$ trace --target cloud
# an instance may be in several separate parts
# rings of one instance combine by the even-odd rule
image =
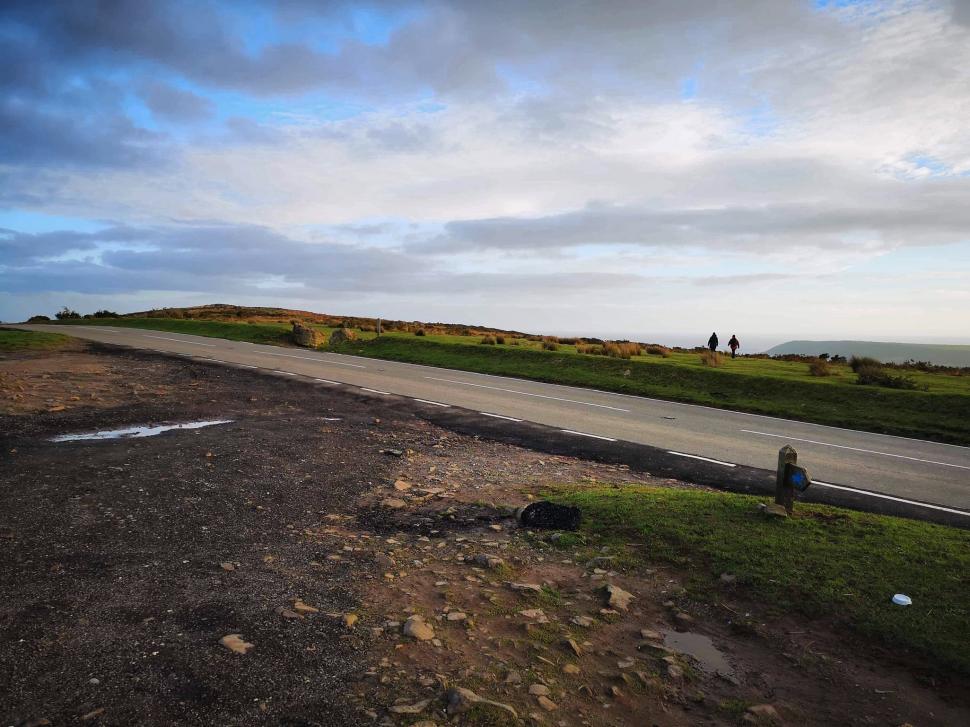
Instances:
[[[189,91],[179,89],[167,84],[158,82],[146,82],[142,88],[142,94],[146,104],[155,116],[178,122],[188,122],[204,120],[212,116],[216,107],[210,100]]]

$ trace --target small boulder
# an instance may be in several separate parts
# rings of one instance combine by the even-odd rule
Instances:
[[[632,594],[612,584],[608,584],[604,587],[608,597],[608,605],[613,608],[625,611],[628,609],[630,601],[635,597]]]
[[[395,714],[419,714],[423,712],[430,703],[431,699],[425,699],[410,705],[406,704],[400,704],[389,707],[389,711]]]
[[[220,644],[227,649],[239,654],[246,654],[250,649],[254,648],[254,644],[244,641],[241,634],[228,634],[220,639]]]
[[[329,345],[339,344],[351,341],[356,341],[358,337],[356,332],[347,328],[337,328],[331,335],[329,339]]]
[[[497,556],[486,553],[481,553],[476,555],[473,561],[477,565],[491,569],[497,568],[504,564],[504,560]]]
[[[749,707],[742,718],[742,723],[746,724],[761,725],[779,725],[782,721],[780,716],[775,707],[769,704],[760,704]]]
[[[316,329],[294,320],[292,327],[292,337],[295,344],[300,346],[310,348],[316,348],[325,342],[325,334]]]
[[[403,499],[397,498],[386,498],[381,501],[381,507],[388,509],[402,509],[406,507],[406,503]]]
[[[425,641],[433,639],[435,635],[433,628],[425,622],[420,615],[413,615],[407,619],[404,625],[403,630],[404,635],[411,637],[419,641]]]

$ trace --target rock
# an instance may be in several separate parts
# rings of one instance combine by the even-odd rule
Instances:
[[[406,507],[407,503],[403,499],[397,498],[386,498],[380,502],[381,506],[387,509],[401,509]]]
[[[546,696],[537,696],[537,701],[540,706],[547,711],[554,711],[559,708],[557,704],[556,704]]]
[[[242,639],[241,634],[228,634],[220,639],[219,643],[226,648],[235,653],[242,654],[246,654],[250,649],[254,648],[254,644],[246,642]]]
[[[350,629],[354,628],[355,625],[359,619],[358,615],[353,613],[347,613],[343,615],[342,620],[344,627]]]
[[[595,624],[595,620],[592,617],[580,615],[582,616],[577,616],[570,620],[572,624],[585,628],[591,628]]]
[[[667,669],[667,673],[670,678],[675,680],[679,680],[684,676],[684,672],[682,667],[676,664],[668,664]]]
[[[393,485],[395,490],[403,492],[411,489],[412,485],[404,480],[396,480]]]
[[[528,609],[519,611],[519,615],[524,616],[525,618],[538,623],[548,623],[548,619],[542,609]]]
[[[455,687],[448,690],[446,694],[447,708],[447,714],[452,715],[464,713],[476,705],[491,707],[506,712],[514,719],[518,719],[518,715],[515,709],[509,705],[484,699],[468,688]]]
[[[316,329],[296,321],[292,323],[292,336],[294,343],[300,346],[310,348],[316,348],[325,342],[326,338],[324,333]]]
[[[520,684],[522,680],[521,674],[517,671],[511,669],[506,676],[505,680],[504,680],[506,684]]]
[[[404,451],[399,449],[390,448],[388,449],[381,449],[380,453],[392,456],[401,457],[404,455]]]
[[[546,501],[540,501],[529,504],[518,513],[518,518],[522,525],[527,527],[563,530],[577,530],[581,521],[581,512],[578,507],[566,506]]]
[[[613,584],[606,584],[605,589],[608,596],[608,605],[613,608],[619,609],[625,611],[627,610],[630,602],[635,596]]]
[[[236,568],[235,564],[228,562],[223,562],[219,565],[224,571],[231,572],[235,570]]]
[[[649,629],[640,629],[640,635],[642,639],[654,641],[659,641],[663,640],[663,635],[659,632],[655,630]]]
[[[581,673],[581,669],[577,666],[570,663],[566,663],[562,668],[563,673],[572,675],[576,675]]]
[[[390,706],[389,711],[395,714],[419,714],[423,712],[430,703],[431,699],[425,699],[410,705],[404,704]]]
[[[281,607],[277,609],[277,614],[282,618],[286,620],[303,620],[304,616],[290,609]]]
[[[523,583],[509,582],[508,585],[513,591],[523,592],[542,593],[542,585],[530,583]]]
[[[617,667],[620,669],[628,669],[633,667],[635,663],[635,659],[631,658],[627,658],[617,662]]]
[[[771,503],[764,506],[764,511],[767,516],[772,518],[783,519],[788,517],[788,512],[784,506],[776,503]]]
[[[405,636],[411,637],[419,641],[425,641],[433,639],[435,635],[433,628],[424,622],[423,617],[417,615],[413,615],[407,619],[404,625],[403,632]]]
[[[390,569],[396,566],[395,560],[386,554],[378,552],[374,556],[375,563],[382,569]]]
[[[489,529],[494,531],[497,532],[501,532],[503,529],[501,525],[499,524],[491,524],[490,526],[489,524]]]
[[[486,553],[480,553],[472,560],[478,565],[491,569],[495,569],[504,564],[504,560],[502,558]]]
[[[587,562],[586,567],[588,569],[592,569],[608,567],[612,567],[615,557],[613,556],[599,556],[593,558]]]
[[[334,345],[350,341],[354,341],[358,339],[357,333],[351,329],[345,328],[337,328],[331,335],[329,339],[329,345]]]
[[[682,612],[679,612],[674,615],[674,619],[676,623],[679,627],[687,628],[694,623],[693,617],[686,613]]]
[[[535,696],[548,696],[550,692],[549,688],[545,685],[536,683],[529,686],[529,694]]]
[[[89,722],[99,718],[105,714],[106,710],[104,707],[102,707],[91,711],[81,716],[80,718],[82,722]]]
[[[744,724],[765,725],[774,725],[781,724],[781,717],[775,708],[769,704],[760,704],[749,707],[746,711],[742,720]]]
[[[447,620],[452,622],[457,621],[463,621],[467,619],[467,614],[457,611],[452,611],[447,614]]]
[[[294,602],[294,610],[301,614],[314,614],[319,612],[319,609],[306,604],[300,599],[296,599]]]
[[[66,405],[59,404],[48,407],[47,411],[52,413],[57,412],[63,411],[66,409]]]

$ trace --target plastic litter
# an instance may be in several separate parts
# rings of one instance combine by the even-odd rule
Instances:
[[[898,593],[892,597],[892,602],[897,605],[904,606],[908,606],[912,605],[912,599],[908,596],[904,594]]]

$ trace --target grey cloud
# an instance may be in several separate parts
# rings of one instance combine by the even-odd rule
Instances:
[[[180,122],[187,122],[203,120],[210,117],[216,108],[211,101],[192,92],[176,88],[167,84],[158,82],[148,82],[143,85],[142,90],[143,99],[154,115],[165,119]]]

